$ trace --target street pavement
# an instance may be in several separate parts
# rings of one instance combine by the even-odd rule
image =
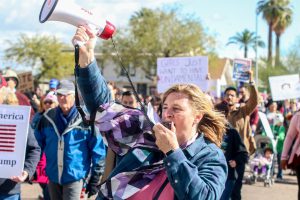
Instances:
[[[284,175],[284,181],[282,181],[282,183],[275,182],[271,187],[264,187],[264,183],[262,182],[258,182],[252,185],[250,185],[244,184],[242,190],[242,199],[245,200],[264,200],[268,199],[275,200],[297,200],[297,194],[298,190],[296,176],[291,176],[286,173]],[[23,200],[31,200],[38,199],[37,197],[42,194],[40,188],[38,184],[34,184],[30,185],[31,184],[23,183],[21,189],[22,190],[21,195]]]

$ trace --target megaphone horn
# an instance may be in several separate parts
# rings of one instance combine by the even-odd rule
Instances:
[[[115,31],[115,26],[109,22],[105,20],[96,18],[92,12],[77,5],[66,0],[45,0],[42,7],[39,16],[39,20],[41,24],[47,21],[61,21],[66,23],[71,24],[77,27],[81,25],[85,26],[86,25],[93,29],[98,37],[103,39],[107,39],[111,38]]]

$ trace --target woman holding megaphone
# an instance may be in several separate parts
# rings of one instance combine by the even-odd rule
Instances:
[[[73,44],[84,43],[79,49],[79,60],[75,70],[81,95],[90,113],[97,111],[95,119],[95,124],[117,157],[115,167],[106,181],[99,186],[98,199],[128,199],[132,200],[139,199],[219,199],[223,191],[227,175],[227,164],[223,153],[219,148],[225,129],[226,120],[222,114],[214,110],[210,102],[196,85],[188,84],[178,84],[168,89],[163,95],[162,108],[162,121],[171,125],[168,129],[163,123],[151,124],[141,110],[124,106],[110,100],[110,93],[105,80],[101,74],[94,57],[94,50],[96,37],[94,33],[81,25],[77,30],[73,38]]]

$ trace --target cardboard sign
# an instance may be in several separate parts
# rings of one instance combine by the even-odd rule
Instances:
[[[251,68],[251,60],[245,59],[234,59],[233,66],[233,80],[236,80],[242,82],[248,82],[249,80],[249,74],[248,72]]]
[[[157,58],[157,74],[158,78],[157,85],[157,89],[159,93],[165,92],[168,88],[175,84],[194,84],[200,87],[203,91],[207,91],[207,82],[206,78],[208,73],[208,58],[204,56],[198,56],[196,57],[183,57],[161,58]]]
[[[19,80],[20,80],[19,82],[18,91],[23,92],[29,91],[33,91],[34,89],[33,79],[32,72],[21,72],[23,73],[18,73]]]
[[[269,77],[269,81],[272,95],[272,99],[275,101],[279,101],[282,100],[299,98],[300,96],[300,82],[299,75],[297,74],[293,75],[291,75],[277,76]]]
[[[276,152],[276,141],[274,140],[274,136],[272,132],[272,130],[269,123],[265,113],[259,111],[258,114],[266,134],[271,140],[273,148],[273,151]]]
[[[23,170],[25,157],[26,148],[28,131],[29,125],[30,111],[31,107],[27,106],[18,106],[0,105],[0,166],[0,178],[9,178],[13,176],[17,176],[21,175]]]

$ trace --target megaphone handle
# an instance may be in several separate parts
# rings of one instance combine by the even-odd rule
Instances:
[[[75,38],[73,41],[74,48],[77,44],[79,47],[80,47],[86,44],[86,42],[76,40]]]
[[[79,41],[75,39],[74,38],[73,43],[74,47],[75,45],[79,45],[79,47],[80,47],[86,44],[87,41],[83,42],[84,41]],[[92,31],[96,29],[96,27],[91,24],[85,24],[81,26],[86,27],[84,28],[88,29]]]

